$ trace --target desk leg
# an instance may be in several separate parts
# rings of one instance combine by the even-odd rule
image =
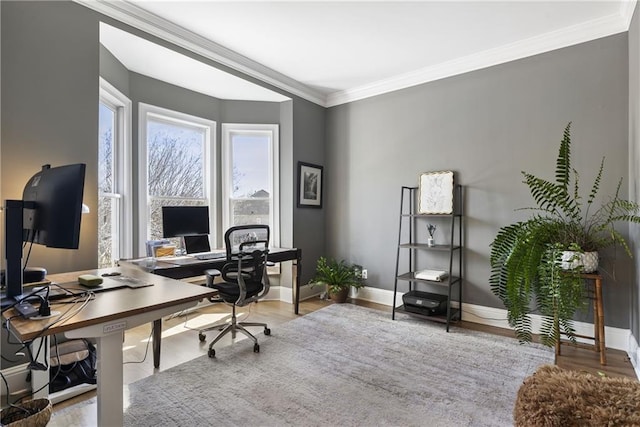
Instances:
[[[97,338],[97,369],[98,373],[97,390],[97,414],[98,426],[123,426],[123,355],[122,346],[124,335],[123,331],[118,332]]]
[[[597,334],[599,347],[600,357],[600,365],[606,365],[606,353],[605,336],[604,313],[602,297],[602,285],[601,278],[597,277],[595,280],[595,289],[596,295],[595,295],[597,304],[598,328],[599,330]]]
[[[154,368],[159,369],[160,365],[161,336],[162,334],[162,319],[158,319],[153,321],[153,354]]]
[[[299,314],[299,309],[300,287],[301,279],[302,263],[302,259],[301,250],[298,248],[296,260],[294,262],[295,273],[294,271],[295,282],[292,287],[293,298],[294,300],[294,314]]]

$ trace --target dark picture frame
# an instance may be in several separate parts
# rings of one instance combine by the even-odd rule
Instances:
[[[298,162],[298,201],[297,206],[300,208],[322,208],[323,170],[323,166],[302,162]]]

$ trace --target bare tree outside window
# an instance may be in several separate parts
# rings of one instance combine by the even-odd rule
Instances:
[[[208,203],[205,194],[205,159],[204,134],[203,130],[171,123],[149,121],[148,122],[147,142],[148,152],[148,189],[149,199],[148,214],[151,239],[163,239],[161,206],[187,206],[204,205]]]

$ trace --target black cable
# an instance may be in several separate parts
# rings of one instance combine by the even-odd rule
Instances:
[[[142,360],[138,361],[131,361],[122,363],[125,365],[128,364],[140,364],[145,362],[148,354],[149,347],[153,333],[155,327],[153,323],[152,322],[152,327],[147,342],[144,355]]]
[[[30,256],[33,246],[33,242],[35,237],[33,233],[29,233],[31,234],[31,236],[28,243],[29,243],[29,248],[26,256],[25,259],[23,270],[23,274],[26,269],[29,261]],[[23,247],[23,250],[26,245],[26,241],[25,244]]]

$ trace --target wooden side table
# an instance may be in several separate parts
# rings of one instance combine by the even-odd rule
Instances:
[[[594,283],[593,294],[587,297],[592,300],[594,313],[594,336],[574,335],[579,338],[590,339],[594,341],[593,349],[600,354],[600,365],[606,365],[605,332],[602,292],[602,276],[597,273],[583,273],[579,276],[587,281],[591,280]],[[559,339],[556,345],[556,356],[561,355],[561,345],[563,342]]]

